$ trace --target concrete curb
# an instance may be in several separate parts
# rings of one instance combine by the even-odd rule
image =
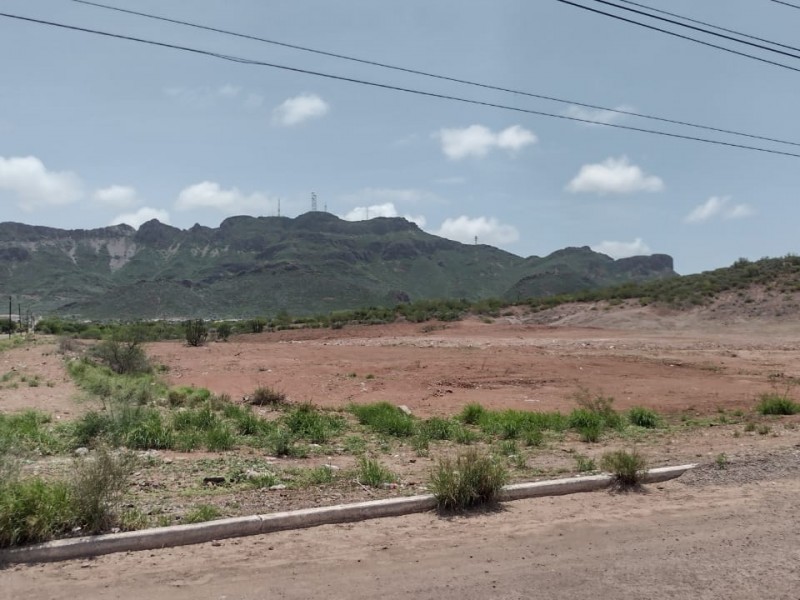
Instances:
[[[223,519],[202,523],[67,539],[0,551],[0,564],[48,562],[92,557],[117,552],[149,550],[280,531],[423,512],[434,509],[437,504],[432,494],[404,497],[251,516]],[[522,499],[594,491],[611,486],[612,478],[608,474],[527,483],[513,484],[504,487],[499,496],[501,502]],[[651,469],[644,478],[644,483],[654,483],[677,478],[696,464]]]

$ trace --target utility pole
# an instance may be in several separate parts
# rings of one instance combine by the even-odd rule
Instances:
[[[11,331],[12,313],[13,308],[12,303],[13,300],[11,296],[9,296],[9,302],[8,323],[8,336],[10,339],[12,335]]]
[[[311,192],[311,211],[315,213],[318,209],[317,204],[317,196],[315,192]]]

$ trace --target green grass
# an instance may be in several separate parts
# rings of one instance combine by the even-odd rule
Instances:
[[[48,482],[38,478],[7,481],[0,484],[0,547],[6,547],[46,541],[69,532],[79,524],[73,504],[70,486],[65,482]]]
[[[183,518],[182,523],[186,524],[201,523],[217,519],[221,517],[222,513],[216,506],[205,504],[194,506]]]
[[[415,433],[415,422],[413,417],[404,413],[397,407],[386,402],[378,402],[378,403],[358,405],[354,404],[348,409],[354,414],[360,423],[377,433],[395,437],[409,437]]]
[[[756,408],[759,413],[765,415],[791,415],[800,413],[800,405],[787,396],[775,393],[767,393],[761,395],[760,400]]]
[[[444,458],[439,461],[431,474],[430,487],[436,499],[438,508],[443,511],[459,511],[493,503],[508,478],[507,472],[503,466],[490,456],[480,454],[476,449],[469,449],[454,460],[450,458]]]
[[[658,428],[660,420],[658,414],[653,410],[641,407],[633,407],[628,412],[628,421],[633,425],[649,429]]]
[[[53,454],[63,449],[66,443],[60,429],[53,426],[49,415],[33,410],[29,410],[18,413],[0,414],[0,453],[5,450],[11,450],[16,453],[23,452],[32,452],[40,454]]]
[[[293,436],[300,439],[305,439],[312,443],[321,444],[327,443],[330,439],[341,432],[345,426],[345,419],[340,416],[321,411],[311,404],[306,403],[293,408],[280,419]]]
[[[360,484],[372,487],[380,487],[385,483],[391,483],[396,481],[397,477],[390,470],[385,467],[377,460],[362,456],[359,460],[357,470],[357,477]]]

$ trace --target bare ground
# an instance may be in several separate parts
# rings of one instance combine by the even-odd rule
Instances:
[[[795,501],[800,488],[800,464],[797,450],[771,455],[770,460],[732,464],[722,472],[708,468],[641,493],[620,494],[596,493],[507,503],[501,511],[447,519],[427,514],[294,531],[157,551],[108,556],[89,561],[15,567],[0,575],[5,594],[14,599],[123,598],[179,599],[200,597],[234,599],[327,597],[332,599],[413,598],[459,599],[614,598],[796,599],[800,576],[799,522]]]
[[[428,514],[144,553],[110,556],[91,561],[16,567],[0,573],[0,598],[118,597],[308,598],[436,597],[441,598],[561,598],[600,597],[797,598],[800,523],[795,502],[800,489],[799,418],[766,419],[752,413],[758,394],[772,390],[787,391],[800,380],[800,326],[786,319],[760,316],[750,321],[721,304],[717,313],[678,313],[637,306],[589,308],[561,308],[533,315],[513,313],[489,323],[473,320],[437,325],[401,324],[328,330],[305,330],[246,336],[196,349],[164,341],[147,349],[156,362],[166,365],[170,384],[204,386],[239,400],[262,384],[283,390],[293,402],[311,401],[329,407],[381,400],[408,405],[417,416],[452,415],[472,401],[491,408],[570,411],[580,388],[614,397],[617,410],[641,404],[667,414],[674,426],[642,437],[612,437],[590,446],[570,437],[551,440],[515,467],[515,478],[529,479],[574,471],[576,452],[597,458],[605,451],[634,444],[655,465],[700,462],[700,471],[640,494],[614,495],[603,493],[512,503],[501,512],[447,519]],[[221,489],[211,499],[229,514],[264,512],[419,491],[432,462],[400,442],[380,458],[402,476],[398,490],[366,490],[358,485],[253,492],[230,498]],[[0,384],[0,411],[33,407],[70,418],[84,411],[49,344],[0,353],[5,372],[39,373],[42,386]],[[296,463],[247,449],[236,455],[160,453],[158,469],[137,472],[135,485],[144,498],[152,492],[179,512],[199,499],[198,478],[235,460],[258,460],[282,469]],[[348,469],[352,455],[315,455],[300,462],[306,466],[329,463]],[[749,420],[763,425],[762,434],[744,429]],[[47,472],[54,461],[34,467]]]

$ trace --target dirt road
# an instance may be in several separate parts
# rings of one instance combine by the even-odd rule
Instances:
[[[178,600],[184,598],[246,599],[279,598],[372,599],[376,598],[497,599],[655,598],[796,599],[800,596],[800,525],[796,500],[800,491],[800,454],[795,448],[768,462],[732,466],[724,472],[709,468],[637,494],[596,493],[508,503],[501,512],[445,519],[429,514],[312,529],[159,551],[106,556],[95,560],[10,568],[0,574],[0,596],[11,599],[138,598]]]

